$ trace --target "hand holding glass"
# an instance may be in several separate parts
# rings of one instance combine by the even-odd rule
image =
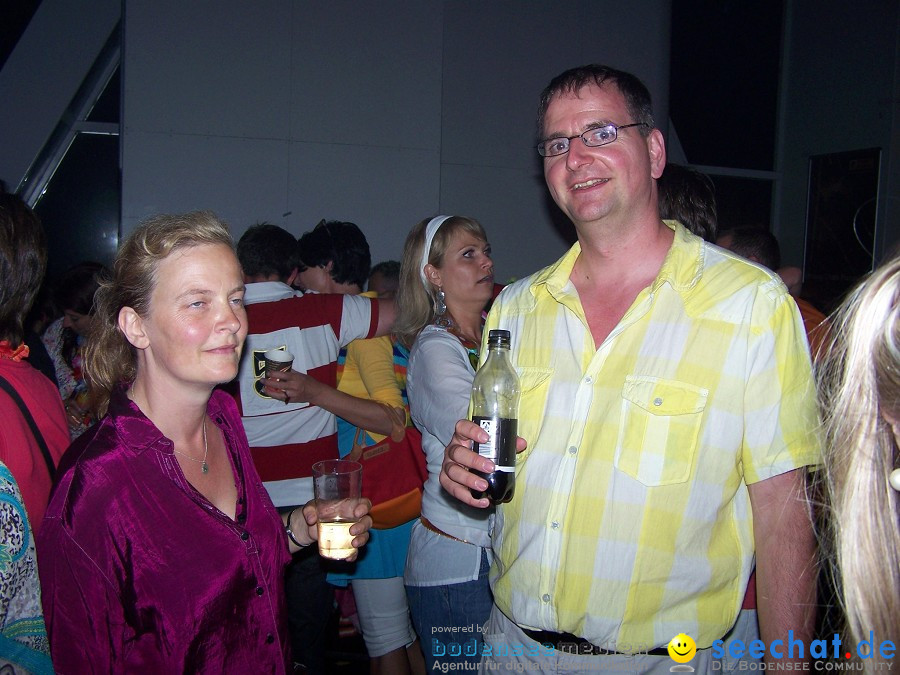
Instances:
[[[320,556],[335,560],[346,560],[355,554],[356,550],[352,545],[353,536],[349,529],[360,519],[355,513],[361,500],[362,467],[359,463],[347,460],[325,460],[313,465],[314,490],[318,528],[318,543]]]

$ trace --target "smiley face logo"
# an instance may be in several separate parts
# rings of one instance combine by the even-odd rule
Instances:
[[[686,663],[692,659],[696,653],[696,645],[694,640],[688,635],[683,633],[679,633],[668,643],[667,650],[671,659],[677,663]]]

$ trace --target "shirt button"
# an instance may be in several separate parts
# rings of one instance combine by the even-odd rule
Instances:
[[[663,399],[658,397],[656,398],[655,398],[653,402],[654,406],[658,406],[662,405],[663,401]]]
[[[256,590],[256,594],[261,597],[264,593],[264,591],[263,587],[259,586],[257,586],[255,590]]]
[[[246,513],[242,513],[237,516],[237,522],[243,524],[246,520]]]
[[[568,450],[570,454],[574,455],[575,454],[577,453],[577,448],[574,446],[570,446]]]
[[[243,541],[247,541],[249,538],[249,534],[247,531],[243,531],[240,536],[240,537]]]
[[[542,599],[543,602],[548,603],[550,602],[550,595],[548,594],[544,594],[541,599]]]
[[[266,644],[272,644],[274,641],[274,635],[270,633],[266,636],[265,640]]]
[[[550,524],[553,529],[557,529],[559,528],[559,524],[558,521],[554,521]]]

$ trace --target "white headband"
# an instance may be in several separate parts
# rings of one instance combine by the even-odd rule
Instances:
[[[433,239],[437,231],[442,224],[452,216],[437,216],[429,221],[425,230],[425,238],[420,269],[420,276],[426,289],[429,290],[429,284],[425,274],[425,267],[429,261],[429,257]]]

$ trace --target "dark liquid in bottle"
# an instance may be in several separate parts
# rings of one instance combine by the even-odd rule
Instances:
[[[494,504],[510,502],[514,494],[515,478],[514,470],[516,457],[517,420],[505,418],[488,418],[475,416],[472,420],[491,434],[491,440],[483,444],[475,443],[472,450],[493,460],[498,469],[488,474],[477,471],[472,472],[488,481],[488,489],[484,491],[471,490],[473,497],[479,499],[486,497]]]

